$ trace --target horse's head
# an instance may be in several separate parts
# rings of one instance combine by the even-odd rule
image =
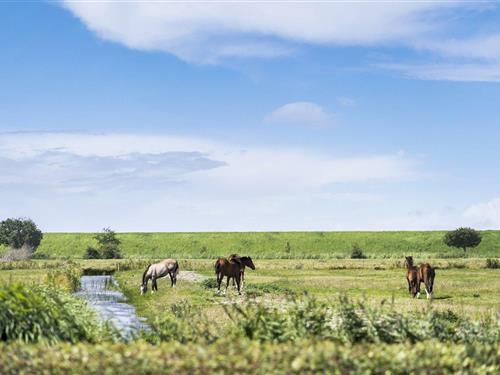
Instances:
[[[405,266],[407,269],[413,267],[413,257],[411,256],[406,256],[405,259]]]
[[[140,291],[141,295],[142,295],[146,294],[147,290],[147,284],[141,284],[140,289]]]
[[[240,258],[242,262],[245,266],[247,266],[253,270],[256,268],[251,258],[252,257],[246,256]]]

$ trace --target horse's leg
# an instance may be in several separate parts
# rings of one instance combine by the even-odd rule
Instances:
[[[411,284],[409,279],[407,276],[408,290],[411,294]]]
[[[151,293],[153,294],[156,290],[156,278],[152,277],[151,282],[152,282],[152,286]]]
[[[169,275],[171,282],[171,287],[174,287],[174,281],[173,276],[170,272]]]
[[[217,293],[219,294],[221,293],[221,289],[220,289],[223,278],[224,277],[222,273],[218,273],[220,274],[217,274],[217,282],[218,286],[217,289]]]
[[[241,295],[240,288],[241,279],[241,275],[239,272],[238,275],[235,277],[237,286],[238,294]]]
[[[226,288],[224,294],[228,293],[227,292],[228,287],[230,282],[231,277],[227,275],[226,274],[227,279]]]
[[[242,271],[241,274],[241,284],[242,288],[243,288],[245,284],[244,281],[244,271]]]

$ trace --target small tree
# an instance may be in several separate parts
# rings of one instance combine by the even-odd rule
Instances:
[[[366,259],[366,255],[363,252],[359,244],[355,243],[352,245],[351,258],[352,259]]]
[[[482,239],[480,232],[477,231],[471,228],[462,227],[452,231],[450,231],[445,234],[443,241],[446,245],[452,247],[461,248],[466,252],[467,247],[473,248],[479,245]]]
[[[98,233],[94,236],[98,243],[98,247],[97,249],[100,254],[102,258],[106,259],[121,258],[120,246],[121,242],[116,236],[116,233],[109,228],[104,228],[102,232]]]
[[[43,233],[42,232],[31,219],[26,219],[18,218],[16,219],[10,218],[0,222],[0,244],[8,246],[15,250],[24,249],[29,249],[31,253],[38,247],[43,237]]]

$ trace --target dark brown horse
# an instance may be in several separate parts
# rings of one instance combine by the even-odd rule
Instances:
[[[420,282],[418,274],[419,274],[419,270],[414,265],[412,256],[405,256],[405,265],[407,272],[406,279],[407,277],[409,291],[413,298],[418,297],[420,293]]]
[[[427,299],[432,299],[433,287],[433,285],[435,277],[435,270],[428,263],[424,263],[419,266],[418,270],[418,274],[419,284],[423,282],[425,286],[425,290],[427,295]]]
[[[234,278],[236,282],[238,293],[241,294],[240,290],[241,280],[241,273],[245,266],[249,267],[253,270],[255,270],[255,266],[252,261],[251,257],[246,256],[244,257],[233,257],[232,259],[222,258],[218,258],[214,265],[214,269],[217,277],[218,291],[220,294],[220,286],[222,281],[225,275],[227,278],[227,282],[225,292],[226,293],[228,288],[230,279]]]
[[[243,263],[241,270],[241,284],[243,288],[244,286],[244,278],[245,266]],[[229,261],[242,258],[241,257],[241,256],[237,254],[232,254],[228,257]],[[233,287],[235,284],[235,280],[233,277]]]

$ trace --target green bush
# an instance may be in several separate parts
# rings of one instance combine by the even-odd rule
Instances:
[[[365,259],[367,258],[365,254],[363,252],[360,246],[356,243],[354,244],[353,244],[351,253],[350,258],[353,259]]]
[[[191,343],[187,344],[171,343],[155,346],[142,342],[123,344],[59,344],[55,346],[15,344],[0,345],[0,373],[4,375],[25,374],[87,374],[118,373],[125,375],[166,373],[185,374],[309,374],[318,373],[341,374],[497,374],[500,370],[498,345],[478,344],[473,345],[432,342],[409,344],[383,345],[375,344],[351,346],[340,345],[330,342],[300,341],[292,343],[261,343],[253,341],[225,339],[210,345]]]
[[[45,286],[34,286],[28,287],[16,284],[0,286],[0,341],[20,340],[26,342],[46,341],[52,343],[59,341],[67,341],[75,343],[79,341],[97,342],[104,337],[105,329],[98,324],[94,313],[89,309],[84,301],[53,287]]]

